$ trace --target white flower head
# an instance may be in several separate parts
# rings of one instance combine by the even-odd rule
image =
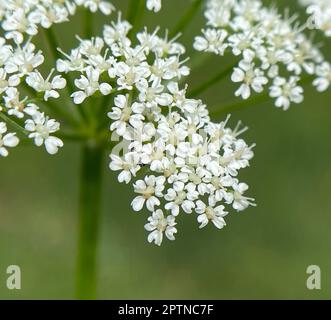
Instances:
[[[165,234],[168,239],[173,241],[175,238],[174,234],[178,233],[176,227],[175,217],[171,215],[165,217],[162,210],[158,209],[148,218],[148,222],[145,226],[145,229],[150,233],[148,236],[148,242],[152,243],[153,241],[156,245],[160,246],[163,240],[163,234]]]
[[[32,112],[32,119],[26,120],[25,125],[25,129],[30,132],[29,138],[34,139],[35,145],[39,147],[44,144],[46,149],[49,154],[53,155],[57,153],[59,148],[63,147],[63,141],[51,134],[57,132],[60,128],[60,124],[53,119],[49,119],[45,114],[38,111],[34,109]]]
[[[146,5],[148,9],[148,10],[156,12],[159,12],[161,9],[162,5],[161,0],[148,0],[146,1]]]

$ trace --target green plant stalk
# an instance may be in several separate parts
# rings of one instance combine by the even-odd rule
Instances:
[[[80,184],[79,217],[79,234],[78,243],[76,295],[78,299],[95,299],[97,288],[96,282],[97,278],[97,250],[101,204],[102,182],[102,171],[104,155],[103,147],[96,142],[92,141],[88,141],[83,147],[82,154],[82,160]]]
[[[27,136],[30,133],[22,127],[17,123],[9,117],[7,116],[2,112],[0,112],[0,118],[3,120],[15,129],[17,130],[23,135]]]
[[[179,33],[181,33],[189,26],[190,22],[192,22],[195,16],[198,12],[204,0],[193,0],[193,2],[192,4],[178,23],[172,31],[171,30],[170,37],[174,37],[175,36]]]
[[[226,104],[217,108],[212,108],[210,112],[209,113],[212,118],[223,116],[225,116],[230,113],[236,111],[238,111],[252,105],[259,105],[267,102],[271,100],[271,99],[268,92],[263,93],[255,95],[255,96],[247,100],[241,100],[231,103]],[[314,79],[314,77],[309,75],[304,78],[300,81],[297,83],[301,86],[305,86],[308,83]]]

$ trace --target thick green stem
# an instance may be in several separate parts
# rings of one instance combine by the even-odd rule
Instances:
[[[101,207],[102,168],[104,151],[102,147],[97,144],[89,141],[83,148],[80,188],[80,199],[79,234],[77,268],[77,282],[76,293],[78,299],[96,299],[97,249],[99,227],[99,223]]]
[[[212,108],[209,114],[213,118],[218,117],[225,116],[230,113],[236,111],[243,109],[249,106],[255,105],[259,105],[267,102],[271,100],[271,99],[268,92],[258,94],[251,98],[247,100],[241,100],[221,106],[217,108]],[[313,80],[315,78],[312,76],[307,76],[300,81],[299,80],[298,85],[303,86]]]
[[[182,18],[171,32],[170,35],[172,37],[176,36],[179,33],[183,33],[185,30],[193,20],[193,19],[198,12],[204,0],[193,0],[193,2]]]
[[[4,114],[5,113],[0,112],[0,119],[4,120],[5,122],[11,126],[16,130],[17,130],[23,135],[27,136],[30,133],[22,127],[17,123],[9,117]]]

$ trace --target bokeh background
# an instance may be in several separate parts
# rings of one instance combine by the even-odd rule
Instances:
[[[147,215],[133,213],[130,207],[132,196],[131,188],[117,183],[116,176],[104,167],[104,198],[98,256],[98,298],[106,299],[331,299],[331,231],[331,148],[330,139],[331,122],[330,111],[331,91],[321,95],[308,87],[303,105],[294,105],[286,112],[277,109],[269,103],[252,106],[234,113],[231,121],[233,125],[240,119],[251,128],[244,136],[247,141],[257,143],[256,154],[251,166],[242,173],[241,178],[250,185],[250,195],[257,199],[258,207],[249,209],[243,213],[232,213],[227,218],[228,226],[220,232],[210,225],[202,231],[198,230],[195,217],[183,217],[179,226],[179,233],[175,242],[165,241],[161,248],[148,244],[143,226]],[[9,158],[0,160],[0,299],[74,299],[75,262],[78,220],[77,207],[80,149],[79,145],[69,144],[55,157],[48,156],[44,151],[26,146],[14,150]],[[158,16],[147,12],[142,23],[150,26],[173,27],[189,4],[189,0],[163,0],[164,8]],[[201,96],[211,109],[233,100],[233,85],[226,79]],[[194,71],[190,81],[194,86],[226,66],[227,59],[216,58]],[[12,264],[18,264],[22,270],[22,291],[9,291],[6,287],[6,267]],[[81,31],[81,21],[78,15],[71,24],[55,27],[65,47],[70,48],[75,33]],[[320,265],[322,272],[322,291],[309,291],[306,287],[306,267],[313,264]],[[192,40],[202,27],[204,20],[201,15],[190,23],[181,40],[192,53]],[[325,44],[322,49],[327,57],[331,58],[330,43],[317,34],[317,40]],[[112,20],[99,17],[94,29],[99,30],[101,24]],[[288,1],[276,1],[282,11],[289,6]],[[292,13],[300,13],[295,1],[290,2]],[[112,1],[125,11],[127,1]]]

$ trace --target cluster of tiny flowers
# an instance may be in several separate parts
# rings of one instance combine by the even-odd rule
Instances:
[[[321,53],[303,33],[306,26],[300,26],[296,21],[296,16],[280,15],[275,8],[264,7],[261,0],[209,0],[205,13],[207,21],[207,28],[202,30],[202,35],[195,38],[194,47],[197,51],[211,52],[221,56],[230,51],[238,60],[232,74],[231,80],[240,85],[234,94],[246,100],[251,96],[252,92],[261,93],[267,90],[267,94],[275,100],[275,105],[286,110],[290,107],[291,103],[301,103],[304,97],[303,82],[313,77],[313,83],[319,91],[324,91],[329,87],[331,79],[330,74],[330,64],[325,61]]]
[[[59,90],[66,88],[66,80],[59,75],[54,74],[55,69],[51,70],[45,78],[38,70],[45,61],[42,50],[37,50],[33,42],[33,37],[38,34],[39,28],[49,28],[54,24],[66,22],[76,11],[78,6],[84,7],[93,12],[99,11],[108,16],[115,8],[110,2],[101,0],[26,0],[22,1],[10,0],[0,0],[0,9],[1,27],[6,37],[0,37],[0,112],[6,117],[12,118],[22,126],[25,133],[38,146],[44,145],[48,153],[53,154],[57,153],[58,149],[63,146],[63,142],[58,138],[54,137],[54,133],[60,129],[59,122],[49,118],[37,105],[41,101],[60,98]],[[147,1],[147,5],[150,10],[158,11],[161,7],[161,1]],[[2,139],[0,156],[7,156],[8,152],[5,148],[8,138],[5,143]],[[26,87],[32,88],[35,94],[31,97],[21,93],[26,91]],[[84,79],[82,79],[80,88],[84,91],[89,90],[88,86],[84,86]],[[75,101],[84,100],[84,96],[77,92]],[[101,85],[100,91],[104,93],[108,91],[109,86],[104,87]],[[95,72],[91,75],[86,71],[91,81],[97,76]],[[15,134],[15,143],[11,143],[10,147],[16,146],[19,141]]]
[[[16,41],[23,42],[23,35],[26,34],[33,36],[38,33],[38,28],[40,27],[48,29],[54,24],[62,23],[68,21],[70,17],[76,13],[77,7],[84,7],[94,13],[99,11],[106,15],[110,15],[116,8],[107,0],[26,0],[22,1],[12,0],[0,0],[0,17],[3,30],[7,33],[7,37],[11,38],[15,37]],[[146,5],[148,9],[157,12],[161,9],[161,0],[147,0]]]
[[[318,29],[323,31],[327,37],[331,37],[331,0],[299,0],[303,6],[307,7],[306,12],[310,16],[309,23],[310,27],[314,29]]]
[[[54,70],[44,79],[37,68],[44,62],[44,57],[41,51],[37,51],[34,44],[30,40],[22,43],[9,42],[3,38],[0,38],[0,111],[2,117],[8,117],[14,119],[15,122],[22,123],[22,129],[31,140],[32,138],[37,146],[45,145],[47,152],[54,155],[63,144],[61,140],[52,135],[59,130],[59,123],[53,119],[49,119],[39,108],[36,104],[40,99],[46,101],[50,98],[59,98],[58,90],[63,89],[66,85],[66,81],[59,75],[52,77]],[[6,136],[0,139],[1,156],[7,156],[8,152],[6,151],[5,146],[12,147],[17,146],[19,141],[15,135]],[[34,98],[21,95],[22,88],[30,87],[36,91]],[[1,130],[1,135],[5,132],[7,128],[2,125]],[[8,143],[8,137],[10,137],[10,141]],[[40,98],[36,99],[39,94]]]
[[[238,211],[242,211],[250,205],[254,205],[254,199],[245,196],[248,186],[238,180],[239,170],[247,167],[253,156],[252,146],[248,146],[239,136],[247,129],[238,125],[233,131],[227,127],[228,118],[223,122],[218,124],[211,122],[205,105],[199,100],[186,98],[186,87],[180,88],[180,80],[190,73],[182,57],[186,49],[174,39],[170,40],[157,35],[157,30],[151,34],[146,30],[137,34],[137,44],[133,45],[127,35],[132,25],[118,17],[118,21],[104,27],[103,36],[87,40],[79,39],[79,46],[58,61],[58,71],[80,73],[75,82],[77,89],[72,96],[74,103],[79,104],[94,94],[110,95],[108,116],[111,120],[110,130],[118,143],[113,149],[110,155],[110,169],[119,172],[118,182],[131,183],[137,196],[132,201],[132,209],[138,212],[146,208],[151,214],[144,228],[149,232],[148,241],[160,246],[164,236],[174,241],[178,216],[183,214],[194,215],[202,229],[210,222],[220,229],[225,226],[226,205]]]
[[[109,2],[105,0],[26,0],[22,1],[12,0],[0,0],[0,15],[2,28],[7,33],[6,38],[15,38],[17,42],[22,43],[24,38],[23,35],[26,34],[34,37],[38,32],[38,27],[49,28],[54,24],[62,23],[69,20],[70,16],[74,15],[78,6],[82,6],[87,8],[94,13],[98,10],[107,15],[111,14],[114,9],[113,5]]]
[[[161,9],[162,5],[161,0],[147,0],[146,5],[148,10],[156,12],[159,12]]]

